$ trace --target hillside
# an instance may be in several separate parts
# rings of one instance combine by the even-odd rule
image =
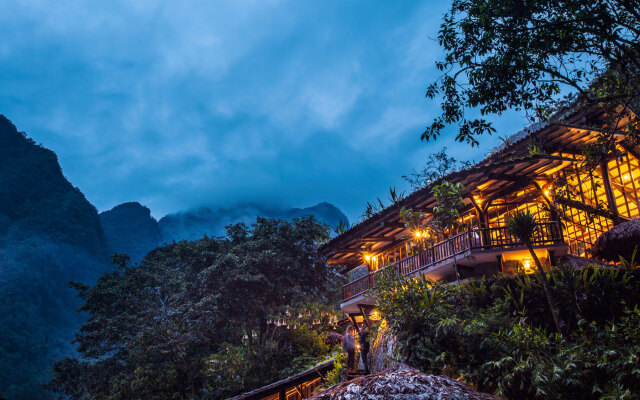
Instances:
[[[330,203],[323,202],[311,207],[283,209],[256,204],[240,204],[225,208],[215,208],[203,207],[188,211],[168,215],[159,220],[159,224],[162,235],[162,242],[185,239],[190,240],[197,240],[205,235],[214,236],[223,235],[225,226],[232,223],[244,222],[248,225],[254,224],[257,216],[288,220],[306,215],[312,215],[319,221],[334,227],[341,221],[348,222],[347,218],[342,211]]]
[[[129,255],[133,261],[140,261],[148,252],[161,244],[161,234],[158,223],[151,215],[150,209],[136,202],[127,202],[119,205],[107,211],[100,213],[100,220],[112,252],[125,253]]]
[[[48,379],[51,362],[74,351],[69,342],[84,318],[74,311],[79,304],[74,291],[66,286],[69,281],[93,282],[99,276],[109,269],[107,242],[95,208],[87,201],[83,194],[64,177],[56,156],[53,152],[39,145],[18,130],[6,117],[0,117],[0,395],[8,399],[44,399],[53,398],[39,386]]]

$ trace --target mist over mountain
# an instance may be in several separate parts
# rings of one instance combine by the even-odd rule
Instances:
[[[148,252],[161,244],[161,232],[156,219],[152,217],[150,209],[136,202],[128,202],[119,205],[107,211],[100,213],[100,220],[112,252],[117,253],[125,253],[129,255],[133,261],[140,261]]]
[[[221,207],[217,208],[203,207],[188,211],[168,215],[159,220],[159,226],[162,233],[162,242],[168,242],[182,240],[192,240],[201,239],[204,235],[215,236],[225,235],[225,225],[242,222],[248,225],[255,223],[257,216],[280,219],[288,219],[297,218],[307,215],[312,215],[319,221],[334,227],[341,221],[348,222],[346,215],[339,209],[330,203],[323,202],[311,207],[303,208],[279,208],[256,204],[240,204],[229,207]]]
[[[4,116],[0,115],[0,398],[28,400],[48,400],[54,397],[40,386],[49,380],[53,362],[74,353],[73,336],[86,317],[75,310],[82,303],[67,283],[72,281],[91,285],[106,272],[111,271],[110,256],[115,253],[128,253],[134,262],[139,261],[151,250],[165,242],[200,239],[205,235],[225,235],[225,225],[241,222],[251,225],[258,216],[287,219],[310,215],[332,227],[348,219],[338,208],[328,203],[322,203],[306,208],[282,208],[251,204],[239,204],[223,208],[205,207],[166,216],[159,221],[155,221],[147,207],[135,202],[124,203],[99,214],[79,189],[73,186],[64,176],[55,153],[37,144],[22,133]]]
[[[74,352],[70,340],[84,318],[74,310],[80,303],[74,290],[66,286],[69,281],[92,283],[111,267],[108,261],[109,249],[96,209],[64,176],[55,154],[20,133],[8,119],[0,115],[0,395],[8,399],[48,399],[53,397],[39,385],[48,380],[52,362]]]

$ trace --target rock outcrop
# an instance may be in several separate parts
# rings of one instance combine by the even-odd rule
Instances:
[[[354,379],[331,387],[312,398],[314,400],[358,400],[362,399],[373,400],[457,400],[498,400],[499,398],[488,394],[477,392],[467,385],[445,376],[428,375],[404,364],[396,364],[396,365],[378,373]]]

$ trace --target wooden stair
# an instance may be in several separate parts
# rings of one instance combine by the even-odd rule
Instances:
[[[346,376],[347,376],[347,380],[351,380],[358,377],[364,376],[366,375],[364,370],[360,369],[358,370],[348,370]]]

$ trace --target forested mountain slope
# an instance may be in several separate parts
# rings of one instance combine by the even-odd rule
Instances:
[[[152,217],[150,209],[136,202],[127,202],[119,205],[107,211],[100,213],[100,219],[108,241],[113,252],[128,254],[132,260],[136,262],[141,260],[148,252],[161,244],[161,233],[156,219]]]
[[[41,388],[40,384],[48,379],[52,361],[74,351],[70,342],[74,331],[82,324],[83,316],[74,311],[79,304],[74,291],[66,286],[70,280],[91,283],[111,267],[108,261],[109,250],[96,210],[78,189],[72,186],[63,175],[56,156],[53,152],[40,146],[20,132],[6,117],[0,115],[0,395],[10,399],[45,399],[53,397]]]

